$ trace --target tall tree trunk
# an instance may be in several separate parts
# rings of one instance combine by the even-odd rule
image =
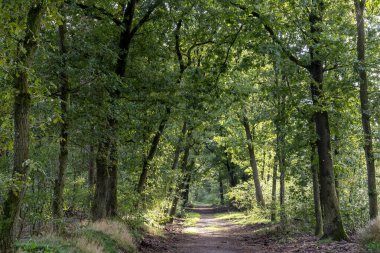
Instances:
[[[96,162],[96,185],[92,207],[92,220],[99,220],[107,217],[107,209],[108,195],[109,193],[108,189],[109,173],[108,169],[110,150],[110,141],[100,141],[97,153]]]
[[[108,169],[109,177],[107,191],[108,191],[106,212],[107,217],[115,217],[117,214],[117,177],[118,157],[118,153],[117,146],[118,148],[117,138],[117,134],[115,133],[111,138],[110,147],[109,160]]]
[[[224,195],[224,189],[223,180],[220,174],[219,179],[219,192],[220,200],[220,204],[223,205],[225,204]]]
[[[171,169],[174,170],[176,170],[178,166],[180,156],[182,148],[182,145],[183,139],[186,134],[187,130],[187,126],[186,121],[185,121],[182,128],[180,137],[179,138],[176,147],[174,155],[174,157]]]
[[[238,181],[235,174],[235,166],[232,162],[231,154],[226,151],[225,150],[226,162],[226,166],[228,174],[229,180],[229,185],[232,187],[234,187],[238,184],[237,180]]]
[[[117,134],[118,122],[117,115],[112,114],[107,115],[106,126],[103,135],[100,140],[102,148],[110,157],[104,157],[100,154],[98,154],[100,166],[101,170],[103,170],[102,166],[107,164],[105,170],[107,173],[107,177],[98,183],[98,180],[96,183],[95,195],[98,194],[106,198],[107,199],[101,200],[95,196],[93,208],[93,218],[105,218],[94,214],[97,213],[102,215],[104,210],[94,211],[94,207],[98,206],[103,207],[103,203],[94,203],[97,201],[101,201],[107,203],[106,206],[109,205],[105,213],[106,216],[115,216],[117,212],[117,180],[118,158],[118,149]],[[135,11],[138,0],[131,0],[122,8],[123,14],[123,19],[121,23],[123,29],[122,30],[119,36],[118,58],[115,66],[114,73],[120,78],[124,78],[126,74],[126,69],[130,46],[133,38],[137,31],[148,21],[150,16],[162,1],[159,0],[155,1],[148,9],[141,19],[133,26]],[[122,92],[117,88],[108,89],[109,91],[111,110],[113,112],[117,111],[117,98],[118,100]],[[106,193],[100,193],[105,187]],[[96,173],[99,174],[105,174],[101,171]],[[110,132],[113,136],[108,136]]]
[[[365,55],[365,45],[366,41],[365,34],[365,21],[364,16],[366,0],[354,0],[357,26],[357,57],[358,61],[357,72],[359,77],[360,89],[361,114],[362,118],[362,125],[364,137],[364,149],[366,160],[367,172],[369,204],[369,211],[370,219],[375,219],[378,215],[377,193],[376,186],[376,176],[375,163],[373,149],[371,123],[371,115],[368,94],[368,79],[366,70]]]
[[[68,113],[69,107],[69,81],[67,73],[67,62],[66,64],[67,51],[65,38],[66,30],[66,21],[62,20],[63,24],[59,26],[58,30],[59,38],[59,45],[61,57],[60,84],[60,95],[61,117],[62,121],[59,141],[60,145],[58,176],[55,180],[54,188],[54,192],[52,206],[52,214],[54,219],[61,219],[63,216],[63,194],[65,182],[65,172],[67,168],[68,162],[68,141],[69,133],[68,135],[69,127]],[[59,228],[58,226],[55,226],[55,230]]]
[[[280,173],[280,214],[281,222],[286,222],[286,218],[285,201],[285,157],[282,150],[279,158],[278,161]]]
[[[181,134],[177,141],[176,148],[174,154],[173,162],[171,168],[172,171],[175,171],[177,169],[179,161],[180,155],[183,149],[182,146],[183,140],[186,134],[187,130],[187,125],[186,121],[185,121],[182,127]],[[174,181],[178,180],[175,174],[174,179],[170,178],[169,183],[168,181],[169,188],[167,192],[167,197],[170,201],[174,196],[172,195],[175,194],[175,187],[172,186],[173,182],[173,179]],[[168,210],[165,210],[165,213],[168,213]]]
[[[263,156],[263,160],[261,174],[261,180],[263,181],[265,180],[265,176],[263,175],[265,175],[266,159],[266,153],[264,149]]]
[[[16,72],[13,77],[15,90],[14,101],[14,155],[13,180],[20,183],[20,187],[10,187],[8,194],[3,206],[3,212],[0,218],[0,251],[4,253],[10,253],[14,252],[14,244],[18,219],[26,188],[26,184],[29,168],[28,164],[29,154],[29,116],[31,99],[30,97],[28,79],[28,69],[33,63],[35,52],[38,46],[37,39],[39,35],[43,13],[45,8],[44,1],[38,1],[37,4],[33,4],[28,11],[25,36],[18,46],[17,53],[17,59],[15,63],[17,68]]]
[[[277,189],[276,191],[277,185],[277,158],[275,158],[275,160],[273,168],[272,185],[271,202],[271,220],[272,222],[276,221],[276,199]]]
[[[186,207],[188,203],[189,200],[190,186],[191,181],[192,177],[192,170],[194,166],[195,162],[196,161],[192,161],[189,166],[186,167],[186,170],[183,182],[183,189],[182,193],[183,207]]]
[[[247,141],[247,145],[249,153],[250,159],[250,163],[252,168],[253,174],[254,184],[255,182],[255,188],[256,200],[259,205],[263,207],[265,206],[265,202],[263,196],[259,178],[256,159],[253,144],[253,140],[248,119],[245,115],[243,115],[242,120],[243,125],[245,129]]]
[[[320,189],[318,171],[318,166],[316,152],[316,142],[312,140],[311,147],[311,155],[310,160],[311,164],[310,165],[312,174],[313,192],[314,209],[316,222],[315,227],[315,235],[320,237],[323,233],[322,213],[320,199]],[[314,127],[311,128],[314,130]]]
[[[333,168],[333,163],[331,157],[331,148],[330,131],[327,111],[324,108],[324,100],[322,84],[324,75],[323,58],[320,54],[319,49],[321,46],[321,42],[320,38],[322,34],[323,24],[322,25],[324,6],[324,0],[312,0],[311,10],[309,13],[310,35],[311,39],[308,45],[310,56],[310,61],[306,63],[302,61],[292,54],[291,50],[282,43],[272,28],[261,15],[256,11],[252,11],[251,15],[259,19],[263,23],[264,27],[274,42],[280,46],[284,54],[289,60],[306,69],[310,74],[312,79],[310,86],[313,104],[318,110],[314,115],[314,119],[316,127],[316,132],[318,140],[317,145],[319,161],[321,192],[321,200],[322,210],[324,211],[323,222],[324,237],[336,240],[348,239],[343,226],[335,186],[335,180]]]
[[[331,142],[328,115],[327,111],[323,108],[324,100],[322,84],[323,85],[324,72],[323,63],[319,56],[318,45],[322,31],[322,25],[321,27],[323,8],[323,0],[313,0],[313,8],[309,15],[310,30],[314,43],[313,45],[309,47],[311,62],[308,68],[312,78],[310,86],[313,104],[319,109],[315,112],[314,117],[316,128],[320,175],[321,195],[321,204],[324,212],[323,223],[324,238],[330,238],[337,240],[347,239],[340,213],[339,204],[336,192],[334,170],[331,155]]]
[[[177,183],[177,187],[175,195],[172,201],[171,207],[169,212],[169,216],[171,219],[172,222],[174,216],[175,216],[177,208],[181,193],[184,187],[184,178],[180,178],[179,182]],[[188,162],[190,151],[190,146],[188,142],[185,148],[181,168],[183,176],[185,174],[187,170]],[[188,135],[189,137],[189,132]]]
[[[91,192],[95,183],[95,164],[94,159],[95,153],[94,146],[92,145],[90,145],[89,150],[88,171],[88,184],[90,191]]]
[[[164,117],[161,121],[158,130],[153,138],[149,152],[146,158],[144,159],[143,164],[142,170],[137,188],[137,193],[142,193],[145,187],[146,182],[147,180],[149,167],[151,162],[152,161],[157,150],[160,139],[163,134],[170,113],[170,109],[168,106],[166,109],[166,113]]]
[[[285,132],[283,128],[286,124],[285,111],[285,97],[281,96],[277,98],[278,102],[277,109],[278,109],[277,116],[275,121],[276,129],[276,153],[278,165],[280,173],[280,214],[281,222],[284,223],[286,222],[285,197],[285,176],[286,172],[285,155],[285,148],[286,142],[285,144],[286,139]],[[279,84],[278,80],[277,82],[278,86]]]

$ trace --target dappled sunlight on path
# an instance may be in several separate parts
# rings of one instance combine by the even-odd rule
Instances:
[[[191,218],[192,222],[185,222],[185,226],[181,229],[182,225],[179,223],[172,225],[167,228],[167,237],[163,239],[153,238],[144,242],[144,246],[141,252],[148,253],[357,253],[362,252],[359,245],[355,242],[320,242],[317,237],[311,235],[300,233],[292,233],[288,230],[282,231],[278,225],[265,223],[257,223],[251,224],[255,219],[248,222],[242,222],[248,217],[241,213],[236,212],[230,213],[224,208],[198,207],[187,210],[191,214],[197,214],[195,218]],[[235,223],[230,220],[233,216]]]
[[[178,239],[171,252],[185,253],[190,252],[204,253],[208,252],[213,253],[251,252],[264,252],[258,247],[254,247],[254,245],[248,245],[246,240],[242,235],[241,226],[232,223],[215,217],[216,209],[214,208],[201,207],[192,209],[188,211],[200,213],[202,218],[193,226],[184,228],[182,235]]]

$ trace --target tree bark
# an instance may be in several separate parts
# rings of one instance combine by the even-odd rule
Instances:
[[[97,217],[102,218],[99,214],[103,214],[104,210],[95,211],[94,207],[100,206],[102,209],[104,205],[101,203],[95,203],[95,201],[99,201],[107,203],[109,206],[106,210],[105,215],[109,217],[117,215],[117,181],[118,159],[118,149],[117,134],[118,122],[117,115],[109,114],[106,120],[106,126],[100,140],[102,147],[97,150],[102,150],[110,156],[105,158],[102,154],[98,154],[97,163],[99,159],[100,168],[101,170],[105,169],[107,173],[107,177],[98,183],[97,180],[95,187],[95,193],[93,209],[93,218],[97,220]],[[126,68],[130,46],[134,36],[144,23],[148,21],[150,16],[161,1],[159,0],[153,3],[143,17],[133,26],[135,11],[138,0],[130,0],[126,6],[123,6],[123,19],[121,23],[122,29],[119,38],[119,42],[117,62],[115,66],[114,72],[119,78],[124,78],[126,73]],[[110,88],[108,91],[110,99],[111,111],[113,112],[117,111],[116,101],[120,96],[121,91],[117,88]],[[100,193],[100,191],[104,190],[104,186],[108,193]],[[99,174],[104,174],[104,170],[96,173]],[[98,199],[102,196],[107,199],[102,200]],[[110,167],[104,168],[101,167],[105,165]],[[99,193],[99,197],[95,195]]]
[[[177,145],[175,150],[174,157],[171,169],[174,170],[176,170],[178,166],[180,156],[182,148],[181,146],[182,146],[183,139],[186,134],[187,130],[187,125],[185,121],[184,123],[181,132],[181,134],[179,138],[178,139]]]
[[[276,191],[277,185],[277,158],[275,158],[275,160],[273,168],[272,185],[271,202],[271,220],[272,222],[276,221],[276,201],[277,189]]]
[[[238,183],[237,176],[236,178],[235,171],[235,165],[232,163],[231,154],[230,154],[226,151],[225,150],[226,162],[226,166],[228,174],[229,179],[229,183],[230,187],[235,187]]]
[[[324,72],[323,63],[319,55],[317,47],[320,40],[319,38],[322,32],[322,25],[321,27],[323,8],[323,0],[313,0],[313,8],[309,15],[310,29],[314,44],[309,47],[311,62],[308,68],[312,78],[310,86],[313,104],[318,108],[314,115],[314,119],[316,127],[317,139],[317,146],[319,161],[321,192],[321,201],[322,209],[324,210],[323,225],[324,238],[331,238],[335,240],[340,240],[348,238],[343,226],[336,192],[334,170],[331,155],[331,141],[328,115],[327,111],[323,108],[324,101],[322,83],[323,85]]]
[[[323,223],[324,237],[336,240],[340,240],[348,238],[343,226],[335,186],[335,180],[333,168],[333,163],[331,157],[331,148],[330,131],[327,111],[323,107],[324,100],[322,83],[324,75],[323,60],[318,50],[321,45],[320,37],[322,33],[323,24],[322,23],[322,16],[324,9],[324,4],[323,0],[312,0],[311,10],[309,13],[309,17],[311,44],[307,45],[309,49],[310,59],[310,63],[305,63],[292,54],[291,50],[282,43],[272,28],[260,14],[256,11],[252,11],[251,15],[259,19],[263,24],[265,29],[269,34],[273,41],[280,46],[283,53],[287,56],[289,60],[306,69],[310,73],[312,81],[310,83],[313,105],[319,109],[314,115],[314,119],[316,127],[316,132],[318,140],[317,145],[319,161],[321,192],[321,203],[324,214]]]
[[[361,109],[362,125],[364,137],[364,149],[366,161],[368,186],[369,206],[369,215],[371,220],[378,216],[378,205],[377,200],[376,179],[375,158],[374,160],[371,121],[371,115],[368,94],[368,79],[366,70],[365,55],[365,45],[366,41],[365,34],[365,21],[364,16],[366,0],[354,0],[357,29],[357,55],[358,65],[356,68],[359,77],[360,89],[360,97]]]
[[[110,148],[109,158],[108,171],[109,175],[107,191],[108,191],[106,213],[107,217],[115,217],[117,214],[117,181],[118,177],[117,173],[118,161],[118,149],[117,151],[118,144],[117,135],[116,133],[111,137]]]
[[[281,147],[280,150],[278,159],[278,163],[280,172],[280,214],[281,222],[285,223],[286,219],[285,200],[285,169],[286,171],[285,164],[285,156],[283,152],[283,147]],[[280,141],[282,144],[279,145],[283,145],[283,142],[285,140],[280,140]]]
[[[191,181],[192,177],[192,170],[194,166],[195,162],[193,161],[192,161],[189,166],[186,167],[186,170],[183,182],[182,198],[183,202],[183,207],[186,207],[188,203],[189,200],[190,186]]]
[[[164,117],[161,121],[158,130],[153,138],[149,152],[146,158],[144,159],[143,164],[142,170],[137,188],[137,193],[142,193],[145,187],[146,182],[147,180],[149,167],[151,162],[152,161],[157,150],[160,139],[164,132],[165,127],[170,113],[170,109],[168,106],[166,109],[166,113]]]
[[[312,175],[313,189],[313,193],[314,209],[316,222],[315,227],[315,235],[320,237],[323,233],[322,213],[320,199],[320,189],[318,171],[318,167],[316,149],[316,142],[312,140],[311,147],[311,153],[310,160],[311,164],[310,164]]]
[[[16,65],[17,69],[13,77],[15,90],[14,101],[14,163],[12,179],[20,186],[13,185],[9,191],[3,206],[3,212],[0,218],[0,251],[4,253],[12,253],[15,251],[14,246],[18,218],[22,204],[26,188],[26,184],[29,168],[28,164],[29,154],[29,116],[31,100],[29,91],[28,76],[28,69],[32,64],[35,52],[38,46],[37,39],[39,35],[43,13],[45,8],[44,1],[40,1],[31,6],[28,12],[27,17],[25,36],[18,46]]]
[[[94,146],[92,145],[90,145],[89,149],[89,153],[88,170],[88,183],[90,191],[91,192],[95,183],[95,166],[94,157],[95,153]]]
[[[63,20],[63,24],[59,26],[58,32],[59,36],[59,45],[61,57],[61,70],[59,75],[60,77],[60,95],[61,117],[62,121],[61,126],[60,138],[59,139],[60,147],[59,162],[58,175],[55,181],[54,188],[54,192],[52,206],[52,214],[54,219],[61,219],[63,216],[63,203],[64,201],[63,194],[65,182],[65,173],[67,168],[68,162],[68,152],[69,122],[68,118],[69,102],[70,104],[69,97],[69,81],[67,73],[67,62],[66,64],[67,51],[65,38],[66,30],[66,22],[67,21]],[[55,230],[59,228],[59,226],[55,226]]]
[[[256,159],[253,144],[253,139],[250,128],[248,118],[244,115],[243,114],[242,121],[243,125],[245,129],[247,141],[247,145],[249,153],[250,158],[250,162],[252,169],[253,173],[253,177],[255,185],[255,189],[256,199],[258,205],[263,207],[265,206],[265,202],[263,196],[259,178]]]
[[[182,177],[178,183],[177,182],[177,187],[176,192],[172,201],[171,207],[169,212],[169,216],[172,222],[174,216],[175,216],[178,204],[180,197],[181,194],[180,194],[184,187],[184,180]],[[187,165],[189,157],[190,151],[190,146],[188,142],[185,148],[181,168],[183,176],[187,170]],[[189,138],[189,134],[188,132],[188,136]]]
[[[223,181],[221,175],[219,177],[219,190],[220,200],[220,204],[223,205],[225,204],[224,195],[224,188]]]
[[[263,156],[263,160],[261,174],[261,180],[264,181],[265,179],[265,175],[266,159],[266,153],[264,149]]]
[[[108,187],[108,183],[110,175],[109,174],[108,168],[110,148],[110,141],[101,141],[98,148],[96,160],[96,186],[95,190],[93,203],[92,208],[92,220],[99,220],[107,217],[107,212],[108,192],[109,194]]]

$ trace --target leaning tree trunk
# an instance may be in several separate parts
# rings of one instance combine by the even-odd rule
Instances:
[[[248,118],[245,116],[242,117],[242,122],[245,129],[247,141],[247,145],[249,153],[250,159],[250,163],[252,168],[255,187],[256,200],[258,204],[262,207],[266,206],[265,205],[265,202],[263,196],[261,187],[259,177],[256,159],[254,151],[253,143],[253,139],[250,128]]]
[[[186,167],[186,170],[183,182],[183,188],[181,196],[183,201],[183,207],[186,207],[188,203],[189,200],[190,186],[191,181],[192,177],[192,170],[194,166],[195,162],[196,161],[192,161],[190,165]]]
[[[364,15],[366,0],[354,0],[356,16],[357,30],[357,56],[358,62],[357,71],[359,76],[360,90],[360,96],[362,120],[362,125],[364,137],[364,148],[366,160],[367,172],[368,185],[369,207],[369,211],[370,219],[375,219],[378,215],[377,193],[376,186],[376,174],[372,140],[371,119],[370,120],[371,115],[368,94],[368,80],[365,61],[365,22]]]
[[[173,198],[171,206],[169,213],[169,216],[172,222],[172,220],[176,213],[178,204],[180,197],[182,189],[183,191],[184,185],[184,179],[180,177],[179,182],[177,182],[177,187],[176,192]],[[184,154],[181,167],[182,174],[185,174],[187,170],[188,163],[190,151],[190,146],[191,145],[187,144],[184,151]]]
[[[166,109],[166,113],[160,123],[158,130],[155,135],[152,141],[150,149],[147,157],[144,159],[143,164],[142,170],[137,188],[137,193],[142,193],[145,187],[146,182],[147,180],[149,167],[154,157],[156,152],[162,135],[163,135],[165,127],[169,117],[170,112],[170,108],[168,106]]]
[[[40,1],[30,8],[27,15],[26,32],[25,36],[18,46],[16,65],[17,69],[14,75],[14,86],[15,90],[14,101],[14,158],[13,179],[15,183],[19,183],[17,187],[13,186],[9,191],[3,206],[3,212],[0,218],[0,252],[5,253],[9,253],[14,252],[14,245],[18,218],[26,188],[26,183],[29,169],[28,165],[29,153],[29,116],[31,99],[30,97],[28,79],[28,69],[32,64],[35,52],[38,46],[37,39],[39,35],[44,8],[44,1]]]
[[[55,181],[54,188],[54,192],[52,206],[52,214],[54,219],[61,219],[63,216],[63,194],[65,182],[65,172],[67,168],[68,160],[68,141],[69,133],[68,135],[69,124],[68,120],[69,100],[69,81],[67,73],[67,69],[66,58],[67,51],[65,39],[66,29],[66,24],[64,19],[63,24],[59,26],[59,45],[61,56],[61,70],[59,75],[61,84],[60,91],[60,96],[61,116],[62,120],[60,136],[59,140],[60,146],[59,162],[58,175]],[[59,229],[56,226],[55,229]]]

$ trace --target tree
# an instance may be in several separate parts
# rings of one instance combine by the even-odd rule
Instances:
[[[253,174],[253,178],[255,183],[255,188],[256,200],[259,205],[263,207],[265,207],[265,203],[261,187],[260,182],[257,165],[256,158],[253,145],[253,137],[248,119],[244,114],[242,117],[242,123],[244,127],[246,135],[247,141],[247,146],[249,154],[251,167],[252,167]]]
[[[314,114],[314,119],[316,127],[316,132],[318,137],[317,141],[317,145],[319,161],[321,192],[321,202],[324,213],[324,237],[330,237],[336,240],[348,239],[344,229],[340,212],[338,200],[335,187],[335,180],[331,150],[330,129],[328,116],[328,112],[323,108],[324,104],[323,85],[324,74],[326,70],[324,66],[322,55],[319,46],[321,42],[321,37],[323,20],[324,2],[321,0],[313,0],[308,17],[310,29],[309,35],[311,39],[311,44],[306,44],[309,50],[309,61],[306,63],[292,54],[291,50],[284,45],[271,26],[262,15],[256,10],[252,11],[250,14],[261,22],[271,38],[276,44],[280,46],[282,52],[288,59],[297,65],[305,69],[309,72],[311,78],[310,87],[313,104],[317,109]],[[238,6],[245,10],[246,7]]]
[[[29,113],[31,100],[29,90],[29,76],[28,69],[33,63],[33,58],[38,46],[38,37],[41,26],[43,14],[46,7],[45,1],[36,1],[31,4],[28,11],[24,38],[19,42],[17,51],[16,68],[13,78],[14,87],[15,89],[14,102],[14,156],[13,179],[13,186],[9,190],[7,198],[4,204],[4,209],[0,220],[1,224],[0,233],[0,248],[2,252],[7,253],[14,252],[15,231],[26,188],[30,160],[29,159]]]
[[[378,207],[376,185],[376,173],[372,139],[371,120],[371,112],[368,94],[368,80],[366,68],[365,56],[366,52],[365,47],[366,40],[365,35],[365,21],[364,17],[365,11],[366,0],[354,0],[356,17],[357,35],[357,62],[356,71],[359,77],[360,89],[360,96],[361,110],[362,124],[364,139],[364,149],[366,161],[368,182],[369,210],[370,219],[375,219],[378,215]]]
[[[69,133],[68,135],[69,127],[68,113],[69,107],[69,92],[70,88],[69,83],[69,79],[67,73],[67,62],[65,58],[67,57],[67,50],[66,41],[65,37],[67,28],[66,25],[66,20],[62,20],[63,24],[59,26],[58,30],[59,40],[59,45],[61,57],[61,70],[59,75],[60,83],[60,96],[61,118],[62,121],[59,140],[60,146],[59,162],[58,175],[55,180],[53,201],[52,210],[53,217],[56,219],[61,219],[63,216],[63,196],[65,177],[65,173],[67,169],[68,161],[68,141]]]

